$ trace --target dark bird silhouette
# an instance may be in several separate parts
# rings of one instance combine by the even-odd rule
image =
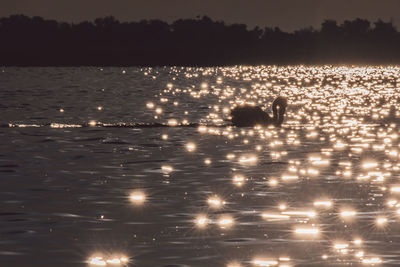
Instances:
[[[272,105],[273,116],[272,118],[264,111],[260,107],[256,106],[250,106],[248,105],[235,107],[231,112],[231,120],[233,125],[239,127],[252,127],[256,125],[266,126],[270,125],[274,125],[279,127],[282,124],[287,105],[287,99],[283,97],[279,96],[274,101]]]

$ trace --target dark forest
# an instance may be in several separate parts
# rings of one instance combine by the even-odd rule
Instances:
[[[170,24],[159,20],[146,20],[138,22],[120,22],[113,17],[98,18],[93,22],[86,21],[77,24],[63,23],[38,17],[29,17],[22,15],[15,15],[0,19],[0,65],[7,66],[167,66],[175,65],[190,66],[277,64],[400,64],[400,34],[391,22],[378,21],[374,22],[361,19],[357,19],[339,24],[333,20],[325,20],[319,29],[307,28],[290,33],[284,32],[277,28],[258,28],[249,29],[243,24],[234,24],[228,25],[221,21],[214,21],[207,17],[178,20]]]

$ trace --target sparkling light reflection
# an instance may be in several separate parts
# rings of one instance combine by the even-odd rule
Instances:
[[[144,170],[138,165],[125,165],[128,160],[118,161],[118,167],[124,176],[135,176],[129,183],[136,179],[156,187],[154,201],[162,204],[160,210],[166,208],[165,218],[174,220],[173,231],[160,230],[161,237],[174,234],[192,238],[184,229],[190,228],[203,229],[195,232],[208,241],[207,246],[214,247],[213,242],[228,242],[244,256],[237,262],[229,262],[229,258],[221,261],[229,267],[238,267],[243,265],[268,266],[287,266],[293,257],[293,262],[328,265],[382,264],[386,257],[378,253],[393,245],[391,241],[397,233],[397,225],[400,221],[399,182],[400,169],[399,110],[400,67],[396,66],[245,66],[200,68],[142,68],[145,79],[160,81],[162,89],[151,99],[142,102],[141,107],[151,120],[164,128],[156,133],[156,144],[139,150],[139,144],[129,145],[101,143],[119,154],[128,151],[130,156],[142,159],[146,168],[153,159],[164,163]],[[238,128],[230,124],[230,111],[238,105],[259,106],[272,116],[270,104],[277,95],[285,96],[289,103],[282,127],[261,126]],[[91,120],[87,119],[81,124],[65,124],[51,121],[45,125],[55,132],[74,130],[66,128],[96,127],[93,132],[103,126],[131,126],[127,123],[105,124],[98,122],[103,116]],[[254,256],[258,240],[263,238],[272,244],[278,239],[282,247],[249,262]],[[124,258],[98,255],[87,260],[89,264],[101,266],[122,265]],[[129,192],[130,204],[141,205],[148,199],[142,191]],[[111,106],[99,106],[97,102],[89,110],[100,116],[111,110]],[[72,109],[65,104],[65,110],[56,106],[51,108],[59,118],[70,114]],[[7,126],[15,128],[44,127],[40,124],[11,122]],[[5,163],[0,167],[12,171],[12,164]],[[228,203],[213,193],[218,192],[228,199]],[[131,217],[140,221],[140,213]],[[167,209],[181,209],[176,214]],[[31,129],[9,129],[17,132]],[[195,125],[195,129],[180,127]],[[181,154],[190,159],[178,159]],[[107,219],[100,221],[106,227]],[[178,216],[189,218],[179,221]],[[236,224],[235,230],[226,231]],[[149,240],[141,241],[147,246]],[[309,253],[302,253],[306,247]],[[168,75],[162,75],[167,69]],[[211,238],[207,234],[212,231]]]
[[[130,199],[132,203],[136,205],[140,205],[144,203],[146,200],[146,195],[141,191],[135,191],[130,194]]]
[[[91,266],[126,266],[126,265],[129,261],[129,259],[125,256],[101,256],[97,255],[99,256],[93,256],[89,258],[88,263]]]

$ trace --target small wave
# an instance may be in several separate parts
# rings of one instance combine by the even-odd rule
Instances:
[[[44,125],[34,124],[15,124],[9,123],[8,126],[10,128],[18,127],[20,128],[35,127],[41,127]]]
[[[102,141],[105,144],[130,144],[129,142],[122,140],[118,138],[107,138]]]
[[[122,122],[118,123],[108,123],[92,122],[88,122],[90,123],[76,124],[50,123],[44,124],[36,124],[14,123],[10,123],[7,125],[0,125],[1,127],[16,128],[44,127],[57,128],[55,129],[62,128],[74,128],[93,127],[116,128],[146,128],[167,127],[171,128],[184,127],[198,127],[203,125],[198,123],[192,123],[172,125],[160,123],[126,123]],[[213,125],[213,127],[224,127],[229,125]]]
[[[80,128],[84,126],[77,124],[65,124],[55,123],[51,123],[50,126],[52,128]]]
[[[8,251],[0,251],[0,255],[5,256],[13,256],[22,255],[24,254],[20,252]]]

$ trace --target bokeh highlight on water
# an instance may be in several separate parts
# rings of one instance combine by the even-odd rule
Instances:
[[[399,136],[400,66],[362,66],[344,67],[322,66],[238,66],[207,68],[5,68],[0,70],[0,139],[0,266],[263,266],[400,265],[400,200],[400,149]],[[230,126],[229,113],[234,106],[244,104],[259,105],[268,111],[274,98],[279,95],[287,97],[289,105],[282,128],[236,128]],[[135,123],[161,123],[172,127],[134,127]],[[199,127],[181,127],[192,123],[199,123]]]

